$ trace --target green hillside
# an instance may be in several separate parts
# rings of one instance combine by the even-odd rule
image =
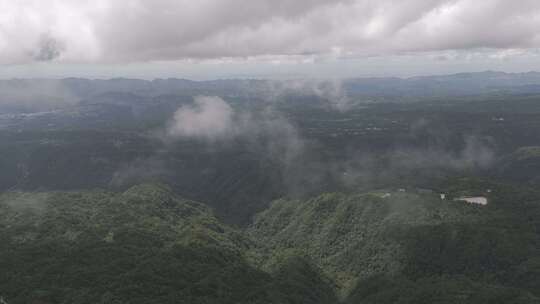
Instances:
[[[306,201],[276,201],[269,209],[258,216],[249,231],[253,239],[259,241],[264,253],[269,252],[268,264],[274,263],[283,252],[299,251],[315,259],[340,286],[347,288],[357,279],[380,273],[398,273],[403,267],[403,247],[397,236],[405,229],[411,229],[425,225],[435,225],[447,222],[478,222],[482,220],[480,208],[450,201],[442,201],[436,195],[422,195],[411,193],[392,192],[387,194],[382,192],[357,195],[349,195],[336,193],[324,194]]]
[[[7,192],[0,195],[0,295],[8,303],[117,303],[246,303],[268,304],[325,303],[538,303],[540,284],[539,236],[540,210],[533,192],[518,194],[516,188],[493,188],[488,206],[471,205],[461,201],[441,200],[438,194],[422,190],[382,191],[359,194],[328,193],[306,200],[278,200],[255,218],[253,224],[243,231],[222,224],[205,205],[179,197],[164,185],[143,184],[119,193],[98,190],[75,192]],[[517,197],[520,201],[509,201],[508,197]]]
[[[299,255],[308,257],[321,267],[324,273],[337,284],[343,296],[350,295],[352,299],[385,297],[378,301],[364,303],[398,303],[391,295],[408,294],[411,299],[402,303],[421,303],[419,299],[444,287],[450,293],[459,289],[469,281],[474,282],[465,294],[486,294],[486,296],[515,294],[512,287],[529,286],[524,290],[518,290],[516,294],[534,298],[533,293],[537,296],[540,276],[538,272],[538,209],[527,209],[517,203],[512,206],[512,211],[499,207],[499,193],[492,195],[492,205],[484,206],[474,205],[459,201],[441,200],[438,194],[425,194],[402,192],[377,192],[359,195],[326,194],[304,201],[277,201],[267,210],[257,216],[248,233],[259,246],[252,255],[259,257],[263,268],[271,269],[287,255]],[[530,221],[524,220],[521,210],[536,210],[534,216],[530,213]],[[379,286],[375,281],[387,282],[388,290]],[[451,299],[452,297],[439,294],[440,298]],[[485,303],[471,300],[465,303]],[[403,294],[404,289],[412,290]]]
[[[10,303],[221,303],[306,303],[292,300],[304,298],[302,292],[307,292],[324,282],[313,281],[302,290],[295,291],[296,282],[276,281],[273,276],[254,268],[246,263],[241,253],[248,243],[238,232],[218,222],[206,206],[180,198],[161,185],[141,185],[118,194],[100,191],[57,193],[6,193],[0,196],[0,296]],[[301,278],[304,264],[289,270]],[[317,296],[311,303],[326,303]],[[330,297],[334,294],[327,288]]]

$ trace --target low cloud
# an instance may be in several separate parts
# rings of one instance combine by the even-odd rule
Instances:
[[[490,166],[495,159],[495,152],[486,139],[482,139],[474,136],[469,136],[464,139],[464,147],[457,152],[453,153],[440,148],[428,149],[403,149],[397,150],[392,153],[390,158],[392,166],[397,168],[412,169],[451,169],[455,170],[478,169],[484,169]]]
[[[353,101],[348,95],[344,87],[342,80],[338,79],[325,80],[307,79],[292,79],[290,80],[277,80],[267,81],[263,87],[257,88],[257,95],[270,101],[279,101],[288,96],[306,96],[310,97],[315,96],[328,104],[332,108],[339,111],[345,111],[350,109],[353,105]]]
[[[375,183],[386,183],[407,182],[408,177],[414,176],[418,181],[426,181],[438,177],[442,177],[449,173],[458,173],[466,171],[475,171],[489,169],[496,159],[496,153],[490,139],[472,135],[462,138],[462,146],[451,149],[442,147],[420,147],[398,148],[377,154],[369,153],[359,153],[351,156],[344,161],[339,161],[330,166],[330,173],[337,178],[347,186]]]
[[[6,193],[4,197],[0,197],[0,204],[4,204],[12,210],[19,212],[31,213],[40,215],[44,213],[48,207],[48,203],[49,195],[45,193]]]
[[[172,121],[170,122],[166,132],[168,136],[173,137],[201,138],[207,140],[217,140],[232,136],[239,131],[238,121],[233,121],[235,114],[233,108],[222,99],[218,97],[200,96],[194,98],[194,104],[181,107],[174,114]]]
[[[316,193],[327,190],[333,191],[337,188],[356,189],[363,187],[370,189],[374,187],[412,183],[421,184],[453,173],[472,172],[487,169],[494,163],[496,154],[489,138],[470,135],[463,138],[461,146],[451,150],[442,147],[424,148],[396,148],[376,153],[358,150],[352,150],[334,157],[319,159],[320,155],[312,154],[308,151],[288,168],[287,182],[289,194]]]
[[[228,141],[238,140],[248,144],[249,149],[262,153],[271,159],[284,164],[289,164],[303,152],[305,142],[296,127],[281,114],[270,107],[255,110],[243,109],[235,109],[220,97],[200,96],[194,98],[193,104],[181,107],[177,110],[168,124],[165,133],[165,141],[171,141],[182,139],[190,139],[197,140],[211,144],[221,144]]]

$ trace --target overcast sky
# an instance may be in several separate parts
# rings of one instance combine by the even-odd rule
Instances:
[[[332,78],[366,76],[405,76],[450,73],[466,71],[499,70],[513,72],[540,70],[540,0],[254,0],[0,0],[0,77],[66,77],[71,76],[101,78],[116,77],[154,78],[161,77],[180,77],[198,79],[237,77],[305,77]]]

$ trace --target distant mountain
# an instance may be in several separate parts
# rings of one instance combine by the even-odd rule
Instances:
[[[538,93],[537,86],[540,85],[540,72],[516,73],[510,73],[487,71],[486,72],[468,73],[461,73],[449,75],[435,76],[425,76],[406,78],[364,78],[347,80],[344,82],[346,90],[350,95],[376,96],[383,97],[437,97],[494,94],[517,94]]]
[[[214,95],[230,98],[239,98],[255,100],[264,99],[271,99],[277,95],[316,96],[323,98],[338,98],[337,94],[345,94],[354,99],[362,97],[385,98],[393,100],[407,100],[407,98],[426,98],[456,96],[507,94],[540,94],[540,72],[512,73],[487,71],[474,73],[465,73],[437,76],[426,76],[406,78],[367,78],[347,79],[340,81],[311,80],[307,79],[275,80],[251,79],[229,79],[205,81],[194,81],[174,78],[166,79],[146,80],[119,78],[104,80],[94,80],[78,78],[69,78],[56,80],[48,79],[26,79],[0,80],[0,113],[13,112],[34,112],[61,108],[86,100],[92,100],[103,94],[116,93],[126,93],[133,94],[133,103],[138,99],[162,96],[181,96]]]

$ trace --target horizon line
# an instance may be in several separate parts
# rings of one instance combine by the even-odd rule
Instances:
[[[168,80],[177,80],[193,82],[204,82],[227,81],[277,81],[312,80],[327,81],[346,80],[379,79],[393,79],[408,80],[418,78],[439,77],[476,74],[500,74],[513,75],[536,74],[540,74],[540,71],[534,70],[523,72],[507,72],[499,70],[481,70],[481,71],[432,74],[426,74],[406,77],[398,76],[369,76],[347,77],[297,77],[285,78],[259,77],[246,75],[246,78],[235,76],[229,78],[225,77],[213,79],[201,80],[179,77],[159,77],[148,79],[133,77],[112,77],[106,78],[78,77],[74,76],[70,77],[38,77],[34,78],[30,77],[26,78],[20,77],[4,78],[0,78],[0,81],[9,81],[32,80],[36,81],[43,80],[67,80],[76,79],[80,80],[101,81],[127,80],[148,82]]]

